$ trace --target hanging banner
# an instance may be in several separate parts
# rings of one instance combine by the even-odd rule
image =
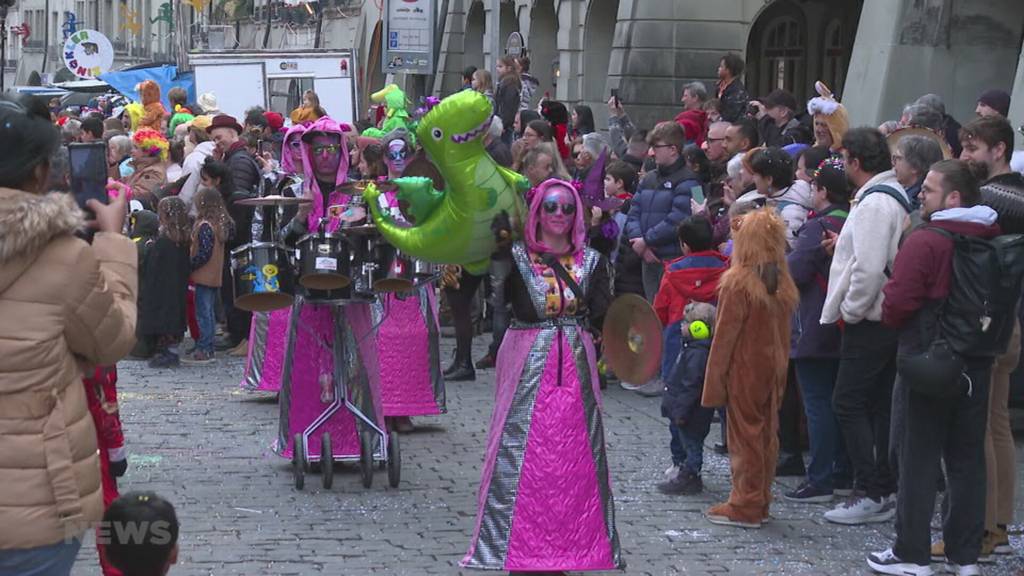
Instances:
[[[414,74],[432,74],[434,67],[434,49],[436,6],[436,0],[386,0],[384,30],[384,43],[382,69],[385,74],[401,73]]]
[[[114,60],[114,51],[110,42],[102,33],[94,30],[80,30],[68,38],[64,44],[62,54],[65,65],[75,76],[84,79],[94,79],[110,70]]]

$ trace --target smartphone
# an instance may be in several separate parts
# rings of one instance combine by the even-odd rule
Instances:
[[[698,204],[702,204],[705,200],[704,192],[702,186],[698,185],[691,188],[691,196]]]
[[[107,145],[103,141],[90,143],[72,143],[68,145],[71,190],[79,207],[91,214],[86,205],[88,200],[95,199],[105,204],[109,201],[106,186],[108,176],[107,169]]]
[[[259,140],[258,148],[260,155],[270,154],[273,155],[275,151],[274,142],[266,140]]]
[[[611,89],[611,96],[613,100],[616,107],[621,107],[621,105],[619,99],[618,92],[619,92],[617,88],[613,89]]]

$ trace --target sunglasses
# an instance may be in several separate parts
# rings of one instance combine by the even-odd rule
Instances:
[[[548,214],[556,214],[561,206],[561,212],[563,215],[570,216],[576,213],[576,205],[573,203],[569,203],[561,204],[554,200],[545,200],[542,204],[543,210]]]
[[[297,149],[301,148],[302,144],[301,140],[297,139],[292,139],[294,140],[289,141],[288,145],[293,148]]]
[[[408,156],[408,150],[404,149],[390,150],[389,149],[388,154],[390,159],[396,161],[405,160]]]
[[[336,154],[341,150],[341,146],[337,144],[332,144],[330,145],[316,145],[312,146],[312,151],[316,154]]]

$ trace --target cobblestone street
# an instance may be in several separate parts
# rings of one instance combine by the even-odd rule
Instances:
[[[121,413],[130,454],[128,475],[121,481],[121,491],[151,489],[172,500],[182,525],[178,565],[171,569],[172,576],[320,574],[456,574],[472,529],[476,491],[492,397],[494,370],[479,373],[476,383],[449,383],[447,416],[415,419],[417,432],[402,437],[402,483],[398,490],[387,488],[386,475],[378,470],[372,489],[362,489],[356,467],[343,468],[330,491],[322,490],[319,476],[308,476],[304,492],[294,490],[289,464],[270,451],[278,416],[277,403],[240,392],[241,359],[219,359],[215,366],[155,371],[136,361],[120,364]],[[827,524],[822,517],[826,505],[797,506],[779,500],[771,507],[775,521],[756,531],[713,526],[702,519],[703,509],[729,494],[728,460],[707,450],[704,494],[698,497],[668,497],[653,489],[667,465],[667,431],[656,401],[613,387],[605,394],[606,422],[620,536],[628,574],[866,574],[864,555],[890,545],[892,526],[848,527]],[[73,572],[81,576],[99,574],[91,535]],[[986,574],[1016,575],[1024,568],[1019,555],[988,567]],[[798,479],[785,479],[777,484],[776,498]],[[1024,553],[1024,543],[1018,533],[1012,537],[1018,554]],[[453,340],[442,340],[446,360]],[[479,358],[485,338],[476,338]],[[707,446],[717,441],[717,424]],[[1017,519],[1024,518],[1019,496]]]

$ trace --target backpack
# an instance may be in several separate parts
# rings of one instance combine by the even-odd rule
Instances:
[[[953,241],[954,249],[949,294],[939,311],[938,324],[938,335],[945,339],[956,353],[970,357],[995,357],[1005,352],[1017,320],[1017,305],[1021,297],[1024,274],[1024,234],[1009,234],[987,239],[951,233],[930,225],[929,229]]]
[[[905,212],[909,213],[913,212],[913,207],[908,199],[904,195],[894,188],[890,186],[882,184],[874,186],[866,191],[860,198],[861,202],[868,196],[874,193],[880,193],[888,196],[896,200],[904,210]]]

